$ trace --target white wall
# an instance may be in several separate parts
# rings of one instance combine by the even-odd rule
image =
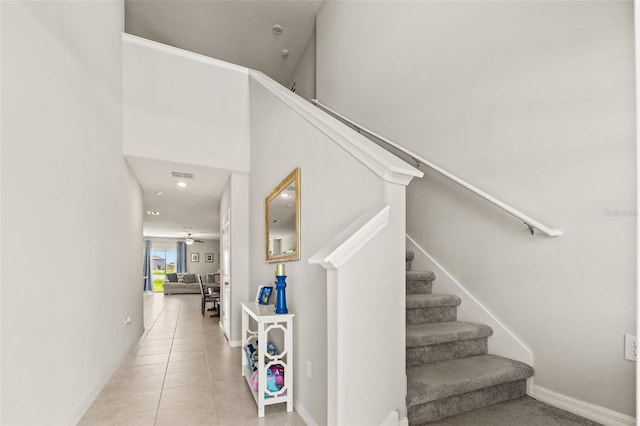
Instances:
[[[294,341],[295,359],[294,398],[319,425],[327,424],[327,274],[320,266],[308,264],[307,260],[341,230],[369,208],[383,202],[382,181],[373,173],[317,129],[252,79],[250,83],[251,103],[251,125],[252,143],[251,147],[250,202],[251,295],[255,294],[258,285],[273,284],[275,265],[265,261],[265,236],[264,199],[296,166],[301,168],[300,198],[301,204],[300,261],[286,262],[288,311],[294,314]],[[306,377],[307,361],[312,362],[313,378]]]
[[[530,237],[522,224],[429,171],[408,188],[407,232],[453,274],[488,308],[512,329],[535,353],[535,384],[566,395],[629,415],[635,415],[634,363],[623,360],[623,333],[635,334],[636,205],[635,184],[633,14],[632,2],[325,2],[317,19],[317,94],[321,102],[439,164],[534,217],[566,232],[561,238]],[[623,213],[617,217],[607,213],[617,209]]]
[[[245,68],[129,35],[123,37],[124,53],[123,59],[124,89],[124,150],[127,155],[247,172],[249,167],[249,132],[247,72]]]
[[[12,425],[75,424],[124,356],[142,333],[142,196],[140,188],[124,160],[122,150],[121,66],[122,1],[82,2],[53,2],[2,2],[1,47],[2,78],[1,189],[1,277],[3,298],[1,307],[2,399],[2,424]],[[125,329],[122,322],[127,314],[132,317],[132,326]],[[101,273],[107,263],[108,274]]]
[[[307,100],[314,99],[316,96],[316,37],[315,32],[309,41],[301,57],[292,74],[286,87],[290,89],[295,82],[296,88],[295,93]]]

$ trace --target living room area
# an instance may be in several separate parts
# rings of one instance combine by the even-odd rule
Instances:
[[[127,160],[143,191],[143,235],[144,243],[143,266],[144,270],[141,291],[168,294],[200,294],[200,279],[204,283],[214,285],[220,283],[222,253],[220,243],[220,200],[230,173],[219,169],[137,157],[128,157]]]
[[[150,267],[150,271],[145,271],[145,277],[151,277],[148,284],[145,279],[145,291],[150,291],[167,294],[199,294],[199,279],[206,284],[220,284],[220,239],[195,239],[188,236],[184,238],[145,237],[145,260]]]

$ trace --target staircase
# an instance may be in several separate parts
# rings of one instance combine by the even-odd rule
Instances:
[[[420,425],[494,404],[521,397],[526,394],[526,378],[533,376],[533,369],[526,364],[498,356],[488,354],[487,340],[494,331],[486,325],[457,321],[457,307],[462,302],[458,296],[432,294],[432,284],[436,275],[429,271],[411,271],[412,251],[406,254],[407,261],[406,284],[406,347],[408,420],[410,425]]]

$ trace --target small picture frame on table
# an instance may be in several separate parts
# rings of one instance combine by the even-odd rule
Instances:
[[[256,298],[256,302],[262,305],[268,305],[270,300],[271,295],[273,291],[273,286],[264,285],[263,286],[259,286]]]
[[[199,262],[199,253],[191,253],[191,262]]]

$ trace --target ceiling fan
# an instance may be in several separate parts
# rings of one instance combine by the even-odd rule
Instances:
[[[185,239],[185,244],[190,245],[191,245],[195,242],[196,243],[204,243],[204,241],[195,239],[192,238],[190,232],[187,237]]]

